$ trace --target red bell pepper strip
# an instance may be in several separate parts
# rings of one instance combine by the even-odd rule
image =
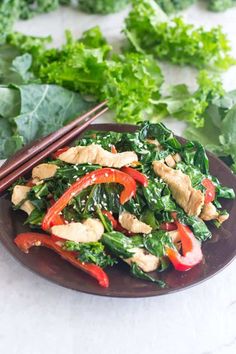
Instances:
[[[127,236],[132,236],[135,234],[130,231],[124,228],[123,227],[119,222],[120,221],[117,221],[117,225],[115,229],[117,231],[122,233]]]
[[[117,154],[117,151],[115,145],[112,145],[111,148],[111,153],[116,154]]]
[[[161,224],[160,227],[161,230],[170,231],[178,230],[177,229],[177,227],[175,222],[165,222]]]
[[[72,198],[76,197],[82,190],[90,186],[95,184],[110,183],[121,183],[124,187],[123,191],[121,192],[120,199],[121,204],[123,204],[133,197],[136,192],[136,184],[134,179],[128,175],[121,171],[109,168],[103,168],[91,172],[84,176],[74,183],[65,192],[48,211],[43,220],[42,229],[46,231],[52,226],[52,223],[56,216],[62,211]]]
[[[31,178],[26,184],[26,186],[31,187],[35,186],[35,184]]]
[[[38,233],[21,233],[16,237],[14,241],[19,249],[24,252],[28,253],[30,248],[34,246],[43,246],[49,248],[53,250],[57,253],[64,259],[70,263],[74,266],[82,270],[87,273],[93,277],[98,281],[99,285],[105,288],[109,287],[109,280],[107,274],[103,270],[103,269],[98,266],[94,264],[86,263],[82,262],[75,257],[75,253],[73,252],[63,250],[60,246],[47,235],[42,234]]]
[[[180,236],[182,246],[182,250],[183,256],[175,249],[170,248],[166,248],[166,252],[168,257],[176,270],[181,271],[186,271],[190,269],[202,261],[203,255],[201,249],[200,243],[195,237],[193,233],[189,227],[177,221],[176,223]]]
[[[148,178],[143,174],[135,169],[134,169],[130,167],[125,166],[121,168],[121,172],[122,171],[126,173],[131,176],[134,180],[138,182],[145,187],[149,186],[148,185]]]
[[[58,214],[56,215],[55,216],[51,224],[51,226],[63,225],[65,224],[65,220],[63,216],[64,215]],[[51,198],[50,203],[52,207],[55,203],[55,200],[53,199],[52,200]]]
[[[117,221],[113,216],[111,212],[104,210],[100,211],[102,212],[102,214],[106,216],[110,221],[112,225],[113,229],[116,229],[117,225]]]
[[[204,180],[203,178],[202,185],[206,188],[205,195],[205,204],[207,204],[214,201],[216,193],[215,185],[213,183],[210,179],[206,178]]]
[[[52,158],[57,159],[61,154],[65,152],[70,148],[69,146],[65,146],[65,147],[59,149],[55,152],[52,154]]]

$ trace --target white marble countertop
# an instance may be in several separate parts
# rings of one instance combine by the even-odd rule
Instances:
[[[235,282],[236,262],[230,265],[218,275],[204,283],[188,290],[167,296],[143,299],[123,299],[103,298],[79,293],[54,285],[25,269],[12,258],[0,244],[0,354],[73,354],[78,353],[95,354],[118,354],[122,353],[141,354],[157,353],[164,354],[236,354],[236,332],[235,328],[236,312],[236,287]],[[17,30],[36,35],[52,35],[58,45],[62,43],[64,30],[68,27],[77,37],[86,29],[99,23],[104,32],[113,43],[119,44],[123,17],[127,12],[105,17],[84,15],[70,9],[61,9],[48,15],[43,15],[26,22],[20,22],[16,25]],[[185,12],[186,20],[209,27],[220,23],[231,38],[235,56],[236,54],[236,8],[221,15],[205,11],[202,5],[198,5]],[[165,73],[169,83],[185,82],[194,87],[194,71],[187,68],[181,70],[165,65]],[[224,74],[224,82],[227,89],[236,88],[236,67]],[[168,124],[179,134],[182,130],[182,125],[171,120]]]

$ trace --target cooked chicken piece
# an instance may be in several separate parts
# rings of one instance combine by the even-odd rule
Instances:
[[[173,157],[176,163],[183,161],[182,160],[180,154],[177,153],[173,155]]]
[[[68,224],[62,225],[53,226],[51,229],[52,234],[67,240],[69,240],[77,242],[95,242],[99,240],[104,232],[104,229],[102,223],[97,219],[87,219],[84,223],[76,222],[72,222]]]
[[[153,161],[153,167],[155,172],[169,187],[175,200],[184,210],[188,215],[193,216],[198,216],[201,212],[204,202],[204,194],[200,190],[196,190],[192,187],[190,178],[180,170],[175,170],[167,166],[163,162],[157,161]]]
[[[219,215],[217,210],[215,206],[211,203],[207,203],[209,204],[204,204],[202,211],[200,215],[200,218],[205,221],[209,221],[212,220],[217,219],[218,215]]]
[[[59,167],[53,164],[47,163],[43,163],[33,168],[32,173],[32,178],[38,180],[42,180],[53,177],[55,175],[58,168]]]
[[[181,240],[180,235],[178,231],[179,230],[175,230],[173,231],[169,231],[169,234],[174,244],[178,251],[179,250],[181,249]]]
[[[202,211],[200,215],[200,218],[205,221],[216,220],[221,224],[229,218],[229,214],[221,215],[219,213],[216,208],[213,204],[214,203],[207,203],[209,204],[204,204]]]
[[[16,185],[13,190],[11,200],[14,205],[17,205],[27,198],[27,195],[31,188],[31,187],[20,185]],[[31,214],[35,207],[34,206],[29,200],[26,200],[20,207],[20,209],[24,211],[29,215]]]
[[[217,217],[217,221],[221,224],[227,220],[228,220],[229,216],[228,212],[227,214],[220,215]]]
[[[88,146],[81,146],[73,147],[64,152],[60,156],[59,154],[59,159],[68,163],[74,164],[91,163],[98,164],[104,166],[118,168],[128,165],[138,160],[137,156],[134,152],[130,151],[115,154],[103,149],[100,145],[92,144]]]
[[[133,215],[127,212],[122,212],[122,213],[119,217],[119,221],[122,227],[129,231],[133,233],[142,233],[147,234],[151,232],[152,230],[152,228],[148,225],[145,223],[140,221]]]
[[[132,264],[130,263],[135,263],[145,272],[150,272],[154,271],[158,268],[159,264],[159,258],[149,253],[149,252],[142,248],[134,248],[129,251],[134,253],[134,255],[133,256],[127,259],[124,259],[124,261],[130,265]]]
[[[172,231],[168,231],[169,234],[174,244],[175,243],[180,242],[181,240],[180,235],[178,230],[174,230]]]
[[[161,145],[157,140],[151,139],[146,139],[146,140],[148,143],[156,146],[156,150],[158,151],[162,150],[162,146]]]
[[[172,155],[168,155],[165,159],[165,162],[169,167],[174,168],[175,168],[176,164],[176,162],[173,157]]]

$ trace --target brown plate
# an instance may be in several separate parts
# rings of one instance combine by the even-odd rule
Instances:
[[[229,219],[219,230],[212,226],[210,228],[213,234],[213,238],[203,244],[203,249],[204,259],[202,263],[187,272],[178,272],[172,269],[159,274],[159,277],[167,283],[169,287],[162,289],[158,288],[157,285],[133,278],[129,274],[129,268],[126,264],[122,263],[107,270],[110,280],[110,287],[106,289],[101,288],[94,279],[62,260],[57,254],[45,248],[36,247],[31,250],[29,254],[22,253],[14,244],[13,240],[18,233],[30,230],[28,226],[23,225],[25,218],[25,214],[20,211],[12,211],[9,195],[3,194],[0,198],[0,240],[6,248],[13,256],[16,259],[29,269],[47,279],[62,286],[87,293],[105,296],[124,297],[143,297],[161,295],[175,292],[194,285],[212,276],[221,270],[233,260],[236,254],[236,234],[235,230],[236,200],[224,200],[222,203],[224,208],[231,214]],[[211,173],[219,178],[220,182],[236,190],[236,178],[225,164],[213,155],[209,154]],[[134,132],[136,128],[130,125],[104,124],[96,124],[88,128],[104,131]]]

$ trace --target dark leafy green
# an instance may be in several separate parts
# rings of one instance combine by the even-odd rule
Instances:
[[[169,233],[161,230],[159,230],[151,233],[144,237],[144,245],[147,250],[152,254],[158,257],[162,257],[166,255],[166,247],[170,248],[174,248],[174,246],[170,236]]]
[[[206,224],[205,224],[203,220],[195,216],[190,216],[186,215],[182,210],[180,211],[178,211],[178,220],[184,224],[185,224],[191,227],[196,238],[200,241],[205,241],[210,238],[212,237],[212,235]]]
[[[106,254],[104,250],[104,246],[99,242],[79,243],[71,241],[66,241],[64,244],[64,249],[77,252],[77,256],[80,261],[88,263],[92,263],[104,268],[108,266],[112,266],[117,263],[117,260],[109,255]]]
[[[90,107],[90,103],[84,100],[79,94],[55,85],[27,84],[29,85],[12,86],[10,87],[0,86],[0,122],[2,139],[0,145],[0,158],[5,158],[10,156],[18,150],[23,144],[28,143],[37,138],[49,134],[67,123]]]
[[[145,273],[136,263],[132,263],[131,266],[131,275],[135,277],[136,278],[148,281],[156,284],[160,287],[162,288],[166,287],[166,283],[164,281],[157,279],[153,277],[149,274]]]
[[[132,257],[133,254],[132,249],[133,248],[132,239],[126,236],[119,232],[113,231],[108,233],[107,232],[103,234],[101,241],[108,249],[111,252],[116,256],[119,257],[124,258],[124,259]]]

